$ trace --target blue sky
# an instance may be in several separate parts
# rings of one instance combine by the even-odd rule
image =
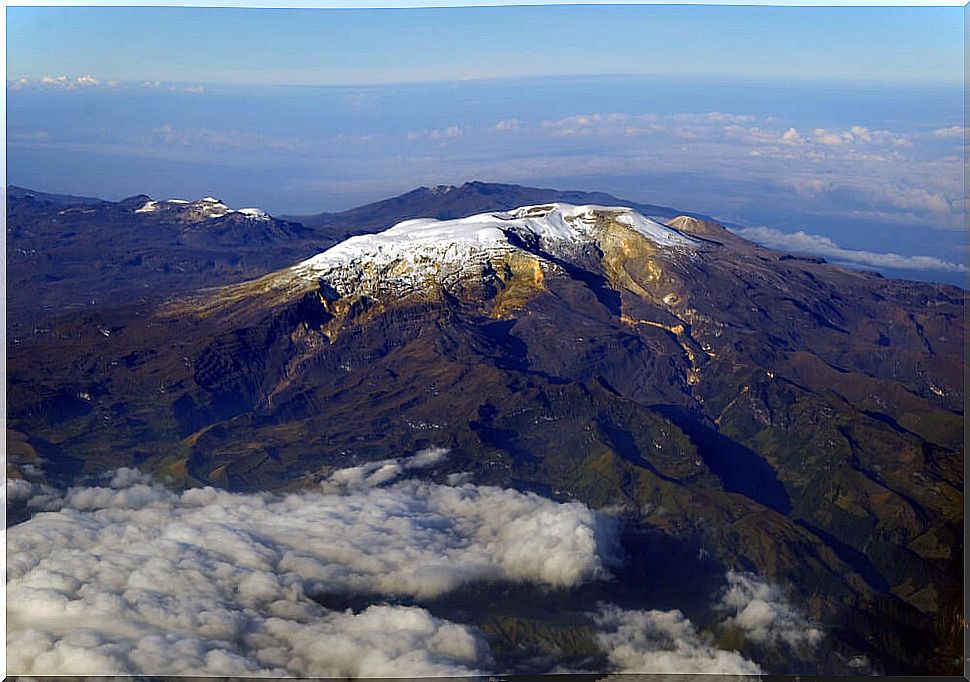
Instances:
[[[769,78],[779,80],[843,80],[857,82],[962,83],[962,8],[636,6],[541,6],[511,7],[361,10],[302,10],[195,8],[7,8],[8,77],[39,77],[63,73],[95,74],[105,79],[191,81],[245,84],[360,84],[548,75],[619,74]]]
[[[35,188],[116,199],[143,192],[159,198],[217,196],[236,206],[258,206],[277,214],[338,210],[407,191],[419,185],[459,184],[470,179],[611,192],[621,197],[705,213],[751,228],[747,234],[764,242],[882,269],[889,274],[960,283],[966,278],[962,8],[830,8],[670,6],[573,6],[392,10],[265,10],[110,8],[7,8],[7,181]]]

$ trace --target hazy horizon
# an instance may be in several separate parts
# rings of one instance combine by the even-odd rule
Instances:
[[[381,9],[302,9],[199,7],[10,7],[6,8],[6,326],[7,674],[363,679],[557,675],[731,675],[951,675],[962,666],[966,298],[968,271],[964,49],[967,8],[580,4]],[[41,193],[94,197],[118,204],[20,195],[14,185]]]
[[[866,252],[855,260],[897,276],[962,283],[966,272],[962,15],[959,8],[842,8],[666,6],[546,6],[378,10],[286,10],[173,8],[8,8],[7,182],[41,190],[116,199],[143,193],[159,198],[217,196],[230,204],[292,215],[342,210],[424,187],[476,180],[605,192],[633,201],[671,206],[753,228],[768,245],[832,254]]]

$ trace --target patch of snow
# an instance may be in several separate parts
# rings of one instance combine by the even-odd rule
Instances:
[[[136,212],[147,212],[161,209],[176,210],[183,221],[196,222],[223,217],[231,213],[237,213],[253,220],[271,220],[270,216],[259,208],[245,208],[234,210],[218,199],[211,196],[207,196],[195,201],[189,201],[181,199],[170,199],[160,203],[151,201]]]
[[[686,246],[697,243],[697,241],[670,227],[646,217],[631,210],[617,217],[617,221],[630,227],[655,242],[663,245]]]
[[[251,219],[264,220],[270,220],[270,216],[265,212],[258,208],[242,208],[235,211],[236,212],[242,214]]]
[[[135,213],[143,213],[156,212],[159,208],[158,202],[153,200],[149,200],[139,208],[135,210]]]
[[[223,217],[233,210],[225,204],[211,196],[208,196],[187,205],[188,209],[195,214],[195,219],[207,219]]]
[[[554,253],[564,253],[596,242],[599,218],[606,217],[626,226],[659,245],[676,248],[690,247],[698,242],[673,229],[642,216],[630,208],[553,203],[518,208],[508,212],[485,213],[452,220],[416,219],[404,221],[380,233],[355,236],[293,267],[289,272],[297,277],[323,277],[342,294],[360,290],[362,285],[414,290],[429,279],[444,284],[476,268],[480,269],[495,256],[517,250],[513,237],[536,244],[543,250]]]

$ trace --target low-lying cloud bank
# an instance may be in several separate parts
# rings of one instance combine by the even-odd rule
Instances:
[[[747,638],[762,645],[786,645],[791,648],[817,645],[823,637],[822,631],[810,623],[787,599],[779,587],[764,582],[753,576],[729,570],[726,575],[728,584],[716,608],[731,615],[724,621],[724,625],[740,628]]]
[[[726,574],[726,584],[714,605],[714,610],[721,618],[712,625],[712,632],[701,632],[680,610],[625,610],[610,604],[601,604],[593,619],[599,630],[596,637],[616,672],[653,674],[672,673],[698,673],[728,675],[749,675],[763,673],[761,666],[734,650],[719,648],[714,635],[737,631],[747,640],[763,649],[804,650],[817,646],[823,638],[822,631],[809,622],[790,602],[779,587],[765,582],[753,575],[729,570]]]
[[[562,589],[605,578],[619,554],[616,520],[578,503],[559,503],[531,494],[462,482],[444,486],[405,478],[410,473],[438,465],[448,456],[445,449],[429,449],[410,457],[385,460],[336,471],[316,490],[285,495],[231,493],[210,488],[174,492],[132,469],[117,470],[103,485],[78,487],[62,492],[24,480],[7,480],[7,501],[26,505],[38,514],[8,530],[7,669],[9,674],[60,675],[96,674],[357,677],[472,675],[495,669],[486,639],[475,627],[442,619],[417,605],[377,604],[358,612],[328,610],[312,597],[336,593],[413,598],[433,597],[477,581],[509,581]],[[761,668],[737,652],[719,649],[710,632],[701,632],[679,611],[629,611],[605,603],[590,618],[613,672],[754,674]],[[752,576],[728,572],[726,587],[711,606],[720,619],[713,629],[734,628],[760,646],[814,646],[822,637],[785,599],[780,590]]]
[[[830,238],[801,231],[790,233],[766,227],[750,227],[733,230],[739,235],[769,248],[792,251],[822,256],[840,261],[878,268],[895,269],[905,269],[947,272],[968,272],[966,264],[948,261],[932,256],[906,256],[893,253],[886,253],[847,249],[840,246]]]
[[[475,581],[504,580],[563,588],[608,576],[606,566],[617,553],[614,521],[578,503],[559,504],[532,494],[468,484],[455,487],[405,480],[383,487],[373,487],[410,468],[432,465],[444,455],[428,450],[409,460],[392,460],[336,473],[327,484],[343,490],[285,495],[238,494],[207,488],[176,493],[124,469],[106,486],[74,488],[57,498],[44,489],[43,509],[59,508],[8,529],[8,672],[25,674],[169,674],[362,676],[471,674],[488,661],[488,648],[474,628],[438,619],[421,607],[373,606],[360,613],[328,611],[310,598],[312,594],[340,592],[429,597]],[[30,495],[29,484],[13,483],[10,497]]]
[[[698,673],[732,675],[759,674],[762,668],[738,653],[717,648],[710,637],[704,637],[679,610],[661,611],[657,610],[641,611],[624,610],[611,605],[602,605],[600,611],[593,619],[601,630],[596,638],[608,655],[608,659],[618,672],[633,673]]]

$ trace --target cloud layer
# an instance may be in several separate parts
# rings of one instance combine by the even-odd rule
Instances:
[[[14,91],[27,90],[47,90],[72,91],[96,89],[147,88],[172,92],[179,92],[201,94],[205,92],[204,86],[198,85],[185,85],[155,81],[148,81],[136,82],[99,78],[89,74],[71,76],[63,74],[53,76],[48,74],[34,79],[23,77],[7,80],[7,88]]]
[[[406,476],[444,463],[448,450],[434,447],[413,455],[337,470],[316,490],[284,495],[231,493],[210,488],[173,492],[133,469],[116,470],[102,485],[76,487],[60,493],[42,484],[8,479],[6,497],[39,513],[8,532],[7,635],[8,671],[12,674],[113,674],[354,677],[471,675],[495,666],[487,641],[476,628],[440,618],[422,607],[380,603],[381,597],[430,598],[477,581],[508,581],[567,588],[605,577],[618,552],[616,520],[576,503],[558,503],[530,494],[468,483],[458,476],[450,486],[417,481]],[[750,575],[728,571],[725,586],[711,606],[716,622],[701,632],[681,611],[627,610],[605,602],[587,618],[613,672],[758,674],[760,666],[737,651],[719,649],[714,635],[728,628],[760,648],[815,647],[823,633],[800,614],[779,588]],[[328,610],[312,597],[329,593],[372,595],[377,603],[357,612]]]
[[[310,598],[315,594],[334,592],[413,596],[432,596],[474,581],[503,580],[564,587],[607,576],[606,565],[615,554],[615,522],[578,503],[559,504],[531,494],[467,484],[455,487],[405,480],[378,488],[374,474],[432,465],[444,454],[429,450],[410,460],[387,460],[371,471],[339,472],[329,481],[330,491],[286,495],[234,494],[209,488],[172,492],[129,470],[120,470],[108,485],[70,489],[56,504],[47,490],[43,508],[58,507],[8,530],[8,672],[24,674],[165,674],[363,676],[470,674],[489,662],[487,646],[473,628],[443,620],[418,607],[378,605],[357,613],[328,611]],[[10,497],[29,495],[28,484],[16,483]]]
[[[942,258],[963,229],[966,210],[963,183],[965,129],[952,115],[946,98],[925,101],[918,112],[886,105],[876,92],[853,104],[825,89],[804,91],[805,107],[780,92],[778,102],[764,102],[736,93],[720,96],[684,84],[644,100],[631,80],[597,86],[576,82],[567,89],[553,83],[481,83],[474,86],[432,86],[419,90],[341,88],[327,91],[207,87],[204,96],[190,94],[199,88],[152,81],[110,84],[103,78],[76,75],[7,82],[12,106],[8,137],[17,150],[20,184],[53,183],[72,193],[123,196],[139,192],[172,196],[192,194],[191,184],[212,186],[216,195],[284,215],[348,208],[425,185],[459,184],[470,179],[606,191],[627,198],[705,213],[733,223],[812,231],[840,241],[852,229],[860,247],[874,252],[889,231],[927,231],[927,252]],[[48,160],[53,153],[76,155],[99,168],[105,187],[84,189]],[[91,110],[88,100],[101,96],[119,104]],[[61,108],[51,120],[49,102],[37,93],[52,93]],[[918,241],[907,237],[899,242],[905,257]],[[65,88],[87,96],[62,97]]]
[[[786,645],[791,648],[817,645],[823,637],[822,631],[807,621],[787,599],[779,587],[762,581],[753,576],[729,570],[726,575],[728,585],[725,589],[717,606],[720,611],[730,614],[723,625],[736,627],[744,632],[747,638],[762,645]]]
[[[624,610],[611,605],[601,605],[600,611],[593,619],[601,630],[597,636],[599,643],[608,653],[608,659],[617,672],[632,673],[697,673],[731,675],[747,675],[761,673],[761,668],[738,653],[717,648],[710,638],[702,636],[691,622],[678,610],[663,611],[655,610],[644,611]]]
[[[672,673],[689,674],[753,675],[763,672],[760,666],[737,651],[719,648],[715,640],[716,634],[734,630],[741,633],[745,641],[764,649],[795,651],[811,650],[819,645],[824,636],[822,630],[812,623],[790,602],[781,588],[752,575],[730,570],[725,574],[726,584],[712,606],[717,618],[709,631],[700,631],[680,610],[627,610],[603,602],[592,618],[599,630],[596,637],[607,656],[614,672],[652,674]]]
[[[766,227],[735,228],[736,233],[746,238],[773,249],[785,250],[823,256],[839,261],[871,266],[877,268],[925,270],[948,272],[967,272],[967,266],[962,263],[957,263],[930,256],[905,256],[898,254],[846,249],[840,246],[830,238],[801,231],[790,233]]]

